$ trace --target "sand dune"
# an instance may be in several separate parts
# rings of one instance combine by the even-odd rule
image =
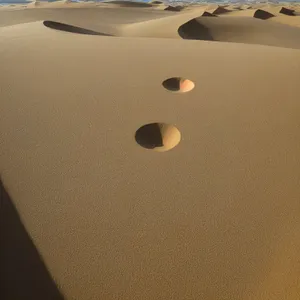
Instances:
[[[282,47],[300,49],[300,29],[288,26],[255,19],[257,18],[243,17],[206,17],[206,11],[198,11],[173,16],[168,18],[164,18],[132,24],[123,28],[123,35],[128,36],[150,37],[173,38],[179,38],[200,40],[219,41],[240,43],[257,44]],[[199,15],[202,13],[203,17],[196,18],[192,18],[192,15]]]
[[[208,12],[212,14],[216,14],[216,15],[230,12],[231,10],[226,8],[226,7],[218,5],[209,5],[206,10]]]
[[[253,6],[246,4],[232,4],[225,7],[229,10],[244,10],[249,9]]]
[[[59,2],[57,7],[0,8],[0,100],[1,104],[0,117],[0,272],[0,300],[69,300],[73,299],[136,300],[225,300],[299,300],[300,204],[300,156],[299,121],[300,28],[277,23],[282,17],[298,20],[297,16],[278,14],[267,20],[256,19],[253,12],[263,8],[245,9],[250,15],[232,15],[245,12],[242,8],[225,6],[226,12],[215,15],[217,7],[193,6],[178,12],[166,11],[154,7],[164,4],[153,3],[145,7],[119,7],[118,3],[111,4]]]
[[[180,38],[178,34],[178,28],[184,23],[198,16],[205,14],[205,8],[198,8],[191,11],[185,11],[181,13],[177,14],[176,13],[170,16],[134,23],[123,27],[123,34],[127,36],[144,37],[176,38]]]
[[[262,9],[267,11],[275,15],[282,14],[286,15],[293,16],[295,11],[293,9],[285,8],[287,7],[277,6],[264,6],[266,7],[262,7]]]
[[[274,17],[274,15],[267,11],[262,9],[247,9],[243,10],[238,10],[229,12],[221,16],[230,16],[247,17],[252,17],[264,20]]]
[[[185,39],[190,39],[231,42],[240,43],[257,44],[300,49],[300,29],[284,25],[272,23],[267,23],[262,26],[263,21],[252,18],[237,18],[239,17],[232,18],[228,17],[218,18],[207,18],[203,17],[194,19],[186,23],[179,27],[178,32],[181,37]]]

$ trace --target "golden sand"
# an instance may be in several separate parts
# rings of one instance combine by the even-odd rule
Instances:
[[[4,6],[0,7],[0,174],[1,178],[0,243],[1,300],[79,299],[90,300],[300,300],[299,268],[300,236],[300,149],[299,128],[300,112],[299,89],[300,67],[300,8],[296,5],[198,5],[176,8],[158,1],[148,4],[116,1],[107,3],[72,3],[68,1],[49,3],[35,1],[26,5]]]

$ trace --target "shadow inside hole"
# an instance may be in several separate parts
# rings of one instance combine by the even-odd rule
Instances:
[[[147,149],[154,149],[158,147],[162,147],[163,145],[163,138],[161,133],[161,129],[158,123],[151,123],[153,124],[148,124],[143,126],[137,130],[135,137],[137,143],[141,146]]]
[[[75,33],[80,34],[91,35],[106,36],[110,36],[112,35],[102,33],[87,29],[71,25],[53,21],[45,21],[43,22],[44,26],[45,26],[52,29],[61,31]]]
[[[181,78],[177,77],[172,77],[174,78],[170,78],[164,81],[162,84],[167,90],[174,91],[180,91],[180,84]]]
[[[58,289],[50,275],[42,259],[27,232],[19,217],[16,209],[0,180],[0,300],[19,300],[23,299],[34,300],[64,300],[64,298]]]

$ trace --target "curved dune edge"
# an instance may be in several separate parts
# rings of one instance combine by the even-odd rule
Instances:
[[[178,27],[184,23],[196,17],[201,16],[206,13],[204,8],[196,8],[198,9],[184,11],[178,14],[172,14],[171,16],[167,16],[162,18],[145,21],[127,25],[123,27],[123,31],[125,36],[140,37],[147,37],[170,38],[179,38],[177,31]]]
[[[263,31],[261,25],[261,21],[254,18],[239,18],[237,17],[233,18],[229,17],[215,18],[205,18],[201,17],[193,19],[182,25],[178,29],[179,36],[184,39],[195,40],[203,40],[219,42],[227,42],[252,44],[281,47],[287,48],[300,49],[300,29],[284,25],[268,22],[264,23]]]
[[[148,2],[148,4],[152,5],[152,9],[159,10],[165,10],[168,6],[168,5],[161,1],[150,1],[152,2]]]
[[[275,16],[269,12],[262,9],[247,9],[245,10],[238,10],[229,12],[221,16],[229,16],[236,17],[234,16],[243,17],[252,17],[260,19],[266,20]]]
[[[56,8],[55,10],[51,8],[45,8],[43,9],[36,9],[33,13],[32,9],[19,11],[15,11],[14,14],[3,12],[0,13],[0,27],[38,21],[49,20],[69,24],[76,26],[85,28],[99,32],[102,32],[118,36],[122,35],[123,26],[124,28],[129,24],[133,24],[147,20],[155,20],[155,18],[161,18],[173,16],[168,12],[144,9],[140,14],[140,10],[131,12],[125,8],[126,13],[122,14],[123,8],[109,9],[98,8],[92,9],[75,9],[67,10],[64,8]]]
[[[176,12],[180,12],[187,9],[187,7],[181,6],[169,6],[171,5],[168,6],[163,10],[167,11]]]
[[[216,5],[210,5],[206,8],[206,12],[208,12],[215,15],[225,14],[231,12],[232,10],[227,8],[226,6]]]
[[[37,0],[35,1],[31,2],[25,6],[29,7],[27,8],[55,8],[66,7],[66,8],[70,6],[74,6],[78,3],[73,3],[69,0],[64,0],[52,2],[46,2]]]
[[[207,12],[205,8],[200,8],[183,12],[179,14],[166,15],[162,18],[128,24],[119,25],[119,29],[113,30],[102,26],[105,30],[101,29],[101,26],[95,29],[84,25],[84,21],[80,21],[67,17],[62,18],[61,22],[56,19],[51,20],[46,20],[44,24],[51,29],[66,33],[105,36],[143,37],[186,39],[202,40],[220,42],[247,43],[299,49],[299,39],[298,31],[291,32],[289,27],[280,26],[274,27],[268,23],[264,24],[264,31],[260,30],[263,23],[249,23],[248,18],[236,17],[232,18],[226,14],[219,17]],[[254,10],[248,9],[244,11],[238,11],[229,13],[254,15],[262,10],[258,9]],[[207,16],[214,17],[215,21],[206,19]],[[274,39],[269,37],[274,35]],[[249,29],[245,29],[248,25]],[[266,12],[262,11],[263,15]]]
[[[293,9],[282,6],[264,6],[260,9],[262,9],[275,15],[279,15],[281,14],[290,16],[294,16],[295,12],[295,10]]]
[[[252,16],[255,18],[231,17],[226,14],[216,18],[204,18],[208,14],[205,8],[200,9],[178,14],[169,17],[153,20],[141,22],[124,26],[123,31],[123,36],[166,38],[179,38],[220,42],[245,43],[297,49],[300,49],[300,32],[298,29],[286,26],[273,26],[274,23],[261,23],[261,21],[255,19],[266,19],[274,16],[269,13],[259,9],[235,12],[238,13],[247,13],[247,16]],[[210,13],[209,16],[215,16]]]
[[[80,27],[75,26],[68,24],[59,22],[46,20],[47,21],[43,21],[43,25],[48,28],[55,30],[64,32],[81,34],[88,35],[107,36],[111,36],[111,35],[103,33],[98,32]]]

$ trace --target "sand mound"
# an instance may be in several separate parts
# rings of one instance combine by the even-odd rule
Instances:
[[[172,14],[171,16],[140,22],[123,27],[123,36],[147,37],[172,38],[176,38],[176,39],[180,38],[177,32],[179,26],[193,18],[203,15],[205,12],[205,8],[199,8],[194,10],[188,11],[184,11],[179,14]]]
[[[217,14],[222,14],[230,12],[232,10],[225,8],[227,7],[216,5],[211,5],[205,10],[208,12],[212,14],[219,15]]]
[[[166,17],[170,17],[170,13],[168,12],[157,10],[140,9],[137,14],[134,10],[123,8],[106,9],[101,7],[93,9],[89,8],[72,8],[68,9],[62,8],[55,8],[55,11],[51,8],[21,10],[17,11],[0,11],[0,27],[31,22],[49,20],[62,23],[71,24],[75,26],[84,28],[98,32],[104,32],[109,34],[118,36],[122,35],[122,28],[127,25]]]
[[[284,7],[278,6],[264,6],[266,7],[262,7],[262,9],[271,13],[275,15],[282,14],[291,16],[295,15],[295,10]]]
[[[256,9],[254,13],[253,12],[253,17],[264,20],[268,19],[273,17],[274,15],[266,11],[260,9]]]
[[[253,17],[259,19],[266,20],[270,18],[274,17],[274,15],[267,11],[262,9],[247,9],[243,10],[240,10],[232,11],[226,14],[225,16],[236,17]]]
[[[240,5],[239,9],[244,10],[253,8],[252,7],[252,6],[247,4],[242,4],[244,5]]]
[[[232,4],[224,6],[226,9],[231,11],[232,10],[243,10],[250,9],[251,7],[250,5],[246,4]]]
[[[232,11],[226,14],[225,16],[229,16],[236,17],[234,16],[243,17],[252,17],[264,20],[274,17],[274,15],[267,11],[260,9],[245,9],[247,10],[242,10]]]
[[[279,10],[279,13],[288,15],[293,16],[295,11],[295,10],[290,9],[283,7]]]
[[[257,44],[300,49],[300,31],[298,28],[294,28],[284,25],[272,23],[260,23],[263,21],[252,18],[226,17],[220,18],[199,18],[193,19],[179,27],[178,32],[183,39],[189,39],[233,42],[238,43]]]
[[[165,2],[159,1],[150,1],[152,2],[148,2],[148,4],[151,4],[153,8],[154,9],[163,10],[169,6],[164,3]]]
[[[206,11],[201,15],[204,17],[217,17],[217,15],[215,15]]]

